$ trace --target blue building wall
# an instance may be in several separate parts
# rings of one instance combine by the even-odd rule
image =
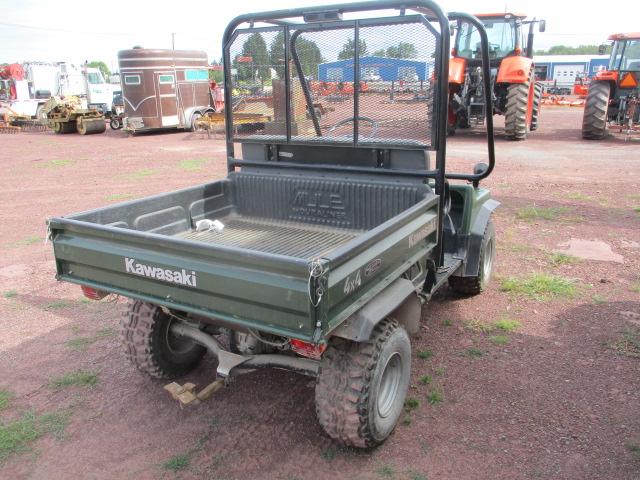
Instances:
[[[406,80],[408,75],[412,72],[417,76],[419,81],[424,81],[429,78],[431,67],[425,62],[421,62],[412,60],[388,58],[384,57],[371,56],[360,58],[360,62],[361,78],[366,76],[366,72],[374,72],[381,77],[381,81],[391,81]],[[323,81],[336,81],[353,82],[354,76],[354,59],[347,59],[318,65],[318,80]]]

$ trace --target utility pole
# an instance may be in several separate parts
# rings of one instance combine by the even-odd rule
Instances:
[[[173,32],[171,33],[172,39],[172,50],[175,50],[175,32]]]

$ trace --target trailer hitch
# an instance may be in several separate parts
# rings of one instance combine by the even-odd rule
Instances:
[[[172,334],[189,338],[204,346],[218,359],[217,378],[197,393],[195,384],[188,382],[182,385],[175,382],[163,386],[182,406],[195,405],[209,398],[222,387],[228,385],[233,376],[251,372],[256,369],[267,368],[279,368],[314,377],[318,374],[319,361],[310,359],[278,354],[240,355],[228,351],[212,336],[194,326],[179,321],[172,324],[170,328]]]

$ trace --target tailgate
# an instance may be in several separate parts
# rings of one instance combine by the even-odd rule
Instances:
[[[219,319],[233,325],[252,327],[272,333],[307,340],[312,338],[315,327],[315,313],[310,304],[308,289],[309,272],[306,261],[284,256],[244,250],[238,248],[204,244],[184,239],[90,223],[68,218],[55,218],[50,221],[51,236],[55,254],[58,279],[88,286],[170,307],[180,310]]]

